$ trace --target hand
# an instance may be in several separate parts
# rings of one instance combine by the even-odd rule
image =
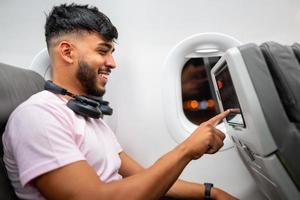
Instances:
[[[218,188],[214,187],[213,187],[211,191],[211,195],[212,199],[217,200],[239,200],[226,192]]]
[[[225,134],[219,130],[215,128],[216,125],[228,115],[231,111],[232,110],[228,110],[219,114],[207,121],[203,123],[182,143],[186,145],[192,158],[193,159],[197,159],[206,153],[208,154],[212,154],[218,151],[223,145],[223,141],[225,138]]]

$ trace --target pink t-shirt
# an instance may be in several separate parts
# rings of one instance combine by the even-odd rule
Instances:
[[[103,182],[109,182],[113,180],[118,180],[122,178],[118,173],[121,163],[119,156],[122,149],[113,132],[102,119],[85,118],[76,114],[66,106],[66,100],[59,96],[47,91],[43,91],[34,95],[16,109],[10,117],[3,135],[4,155],[4,160],[8,173],[10,179],[18,197],[22,199],[44,199],[36,188],[32,186],[31,181],[35,178],[45,173],[63,166],[77,161],[84,160],[93,168]]]

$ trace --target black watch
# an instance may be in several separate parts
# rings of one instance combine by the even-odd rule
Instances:
[[[205,188],[204,195],[204,200],[212,200],[211,195],[211,189],[213,186],[213,184],[211,183],[204,183]]]

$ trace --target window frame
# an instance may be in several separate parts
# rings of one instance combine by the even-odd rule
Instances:
[[[165,123],[166,123],[169,133],[176,143],[180,143],[190,135],[197,127],[197,125],[193,124],[184,114],[182,102],[181,73],[184,65],[190,58],[199,57],[213,57],[222,56],[227,49],[240,45],[241,43],[233,37],[219,33],[200,33],[191,36],[178,43],[169,53],[164,63],[163,75],[162,86],[162,99]],[[229,137],[225,138],[224,145],[221,150],[225,150],[233,147],[233,143]],[[216,49],[219,51],[206,53],[202,51],[198,52],[199,50],[212,49]],[[218,128],[225,132],[225,125],[222,123],[217,126]]]

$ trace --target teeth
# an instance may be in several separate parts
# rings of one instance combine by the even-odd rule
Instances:
[[[105,74],[100,74],[101,77],[105,79],[108,79],[109,75]]]

